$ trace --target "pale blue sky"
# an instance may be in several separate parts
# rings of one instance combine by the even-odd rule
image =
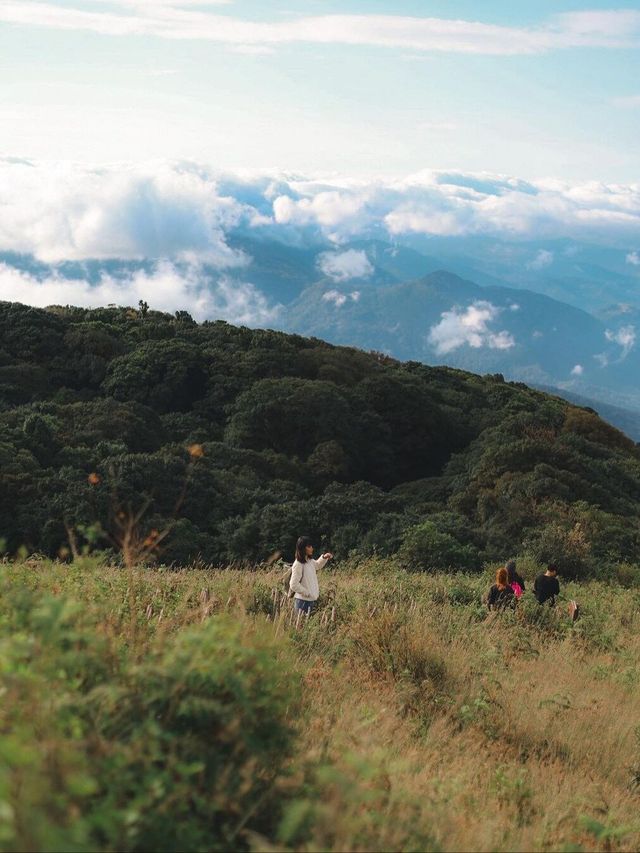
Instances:
[[[530,179],[553,177],[568,180],[639,181],[638,140],[640,129],[640,8],[625,2],[485,2],[394,0],[295,0],[206,3],[195,0],[122,0],[113,3],[94,0],[0,0],[0,155],[88,162],[165,158],[197,160],[221,169],[270,168],[316,175],[324,171],[359,176],[406,174],[425,168],[499,172]]]

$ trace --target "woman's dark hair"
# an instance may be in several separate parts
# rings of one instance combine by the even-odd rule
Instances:
[[[516,560],[509,560],[505,565],[508,575],[508,579],[509,585],[517,581],[518,581],[516,569]]]
[[[295,559],[304,564],[307,560],[306,548],[312,545],[310,538],[305,536],[302,536],[297,539],[295,554]]]

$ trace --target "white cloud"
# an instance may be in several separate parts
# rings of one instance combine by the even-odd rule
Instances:
[[[330,290],[325,292],[322,297],[323,301],[332,302],[336,307],[340,307],[345,304],[347,300],[347,296],[339,291],[335,290]]]
[[[505,330],[503,330],[496,334],[489,334],[487,341],[487,346],[492,349],[496,349],[503,350],[512,348],[515,344],[515,340],[512,335]]]
[[[356,302],[360,300],[360,291],[354,291],[350,293],[343,293],[337,290],[329,290],[324,293],[322,297],[323,301],[329,302],[333,303],[336,307],[341,307],[349,300]]]
[[[577,364],[572,368],[571,372],[571,376],[580,376],[583,374],[584,370],[583,366],[579,364]]]
[[[321,254],[318,259],[318,266],[324,275],[337,282],[341,282],[356,278],[367,278],[373,273],[374,269],[365,252],[361,250],[354,250],[350,249],[342,252],[326,252]]]
[[[442,212],[436,213],[427,213],[415,211],[407,211],[397,210],[385,216],[385,222],[391,234],[398,235],[404,233],[420,233],[435,236],[461,236],[468,233],[464,223],[457,219],[455,214]]]
[[[626,263],[630,264],[634,266],[640,266],[640,255],[636,250],[627,254],[625,259]]]
[[[29,253],[46,262],[69,260],[117,258],[123,259],[194,258],[222,268],[242,265],[247,259],[226,245],[223,232],[242,216],[242,206],[233,199],[218,196],[214,180],[201,171],[177,165],[159,163],[138,167],[124,165],[91,169],[63,164],[26,164],[0,160],[0,184],[3,188],[0,210],[0,250]]]
[[[477,301],[465,309],[455,308],[442,313],[440,322],[432,327],[429,332],[428,341],[438,355],[445,355],[465,345],[475,348],[487,347],[491,349],[505,350],[515,346],[515,341],[512,335],[505,330],[495,333],[489,328],[489,324],[496,320],[502,310],[487,301]]]
[[[593,182],[575,185],[554,181],[524,182],[498,175],[451,173],[425,171],[401,180],[370,184],[366,189],[366,198],[357,185],[342,190],[363,198],[361,211],[363,224],[375,219],[382,220],[391,235],[414,233],[438,236],[457,236],[477,234],[543,238],[561,236],[579,239],[593,237],[636,237],[640,229],[640,185],[606,185]],[[544,263],[549,257],[543,254],[540,259]],[[334,230],[339,230],[339,223],[333,223]]]
[[[338,226],[342,235],[359,232],[367,218],[365,209],[367,203],[366,190],[357,193],[334,190],[320,190],[315,194],[312,189],[311,194],[306,194],[297,199],[285,194],[273,200],[273,212],[276,223],[302,226],[316,223],[325,230],[328,236],[333,236],[333,230]],[[336,233],[335,239],[340,240]]]
[[[536,254],[535,258],[526,265],[530,269],[539,270],[545,268],[553,263],[554,253],[548,250],[540,249]]]
[[[354,179],[334,176],[321,180],[272,171],[223,173],[199,163],[158,161],[140,165],[112,164],[95,167],[0,158],[0,250],[34,255],[47,263],[94,258],[199,260],[220,268],[240,266],[249,260],[226,244],[229,233],[238,229],[301,244],[328,240],[338,247],[349,239],[374,236],[393,240],[402,235],[483,236],[523,239],[571,238],[634,245],[640,232],[640,184],[565,183],[557,181],[528,182],[504,175],[425,171],[403,178]],[[542,248],[531,263],[545,265],[550,253]],[[632,264],[638,253],[630,252],[626,260]]]
[[[618,344],[622,349],[620,359],[624,360],[635,345],[636,335],[634,325],[629,325],[622,327],[615,331],[607,329],[605,333],[606,339],[611,342]]]
[[[588,47],[623,48],[637,46],[640,27],[640,12],[625,9],[567,13],[554,16],[536,25],[515,27],[458,19],[371,14],[304,16],[278,21],[255,21],[219,15],[207,10],[205,3],[162,0],[158,2],[134,2],[127,0],[114,4],[119,11],[105,11],[100,4],[88,10],[81,0],[70,6],[34,0],[0,0],[0,20],[8,23],[68,30],[90,31],[112,36],[145,35],[168,39],[206,40],[233,45],[268,45],[300,43],[367,45],[416,51],[450,52],[497,55],[535,54],[558,49]]]
[[[40,279],[0,262],[0,301],[15,301],[40,307],[56,304],[95,307],[105,306],[112,303],[125,306],[137,306],[139,300],[146,300],[152,309],[164,311],[187,310],[199,321],[207,319],[223,319],[229,322],[257,326],[268,325],[277,319],[281,307],[270,307],[265,298],[252,284],[233,281],[223,275],[215,280],[205,280],[197,266],[180,269],[168,262],[160,262],[151,273],[140,270],[127,277],[116,277],[103,273],[98,283],[94,285],[83,279],[67,279],[56,274]]]

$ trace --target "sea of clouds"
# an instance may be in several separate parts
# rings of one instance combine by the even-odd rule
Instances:
[[[519,240],[563,237],[602,243],[624,249],[630,269],[636,269],[640,237],[640,184],[568,183],[555,180],[527,181],[507,176],[426,170],[406,177],[358,179],[336,176],[318,178],[274,172],[222,173],[202,164],[190,162],[117,163],[92,167],[70,163],[48,163],[11,158],[0,159],[0,299],[36,304],[135,304],[141,298],[164,310],[187,309],[199,320],[214,316],[255,325],[272,323],[278,312],[251,283],[250,256],[232,245],[234,235],[318,248],[318,272],[337,282],[369,276],[373,269],[365,253],[345,247],[350,240],[372,237],[393,240],[416,234],[451,238],[474,235]],[[83,262],[105,262],[105,268],[96,278],[82,275]],[[145,264],[141,268],[117,273],[106,266],[111,261]],[[543,268],[550,261],[543,249],[532,261],[534,268]],[[464,327],[465,317],[451,317],[446,322]],[[507,347],[508,339],[495,339],[494,346]],[[29,268],[17,260],[26,258],[35,260]],[[73,274],[63,265],[75,262]]]

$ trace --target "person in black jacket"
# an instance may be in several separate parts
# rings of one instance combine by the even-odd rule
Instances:
[[[536,598],[541,605],[547,602],[552,606],[555,604],[555,598],[560,592],[559,582],[557,577],[558,569],[556,565],[552,563],[548,565],[546,572],[537,576],[534,583],[533,591]]]
[[[515,602],[514,592],[508,582],[508,577],[507,568],[499,568],[496,574],[496,583],[490,588],[487,599],[487,605],[490,610],[500,610],[508,606],[513,606]]]

